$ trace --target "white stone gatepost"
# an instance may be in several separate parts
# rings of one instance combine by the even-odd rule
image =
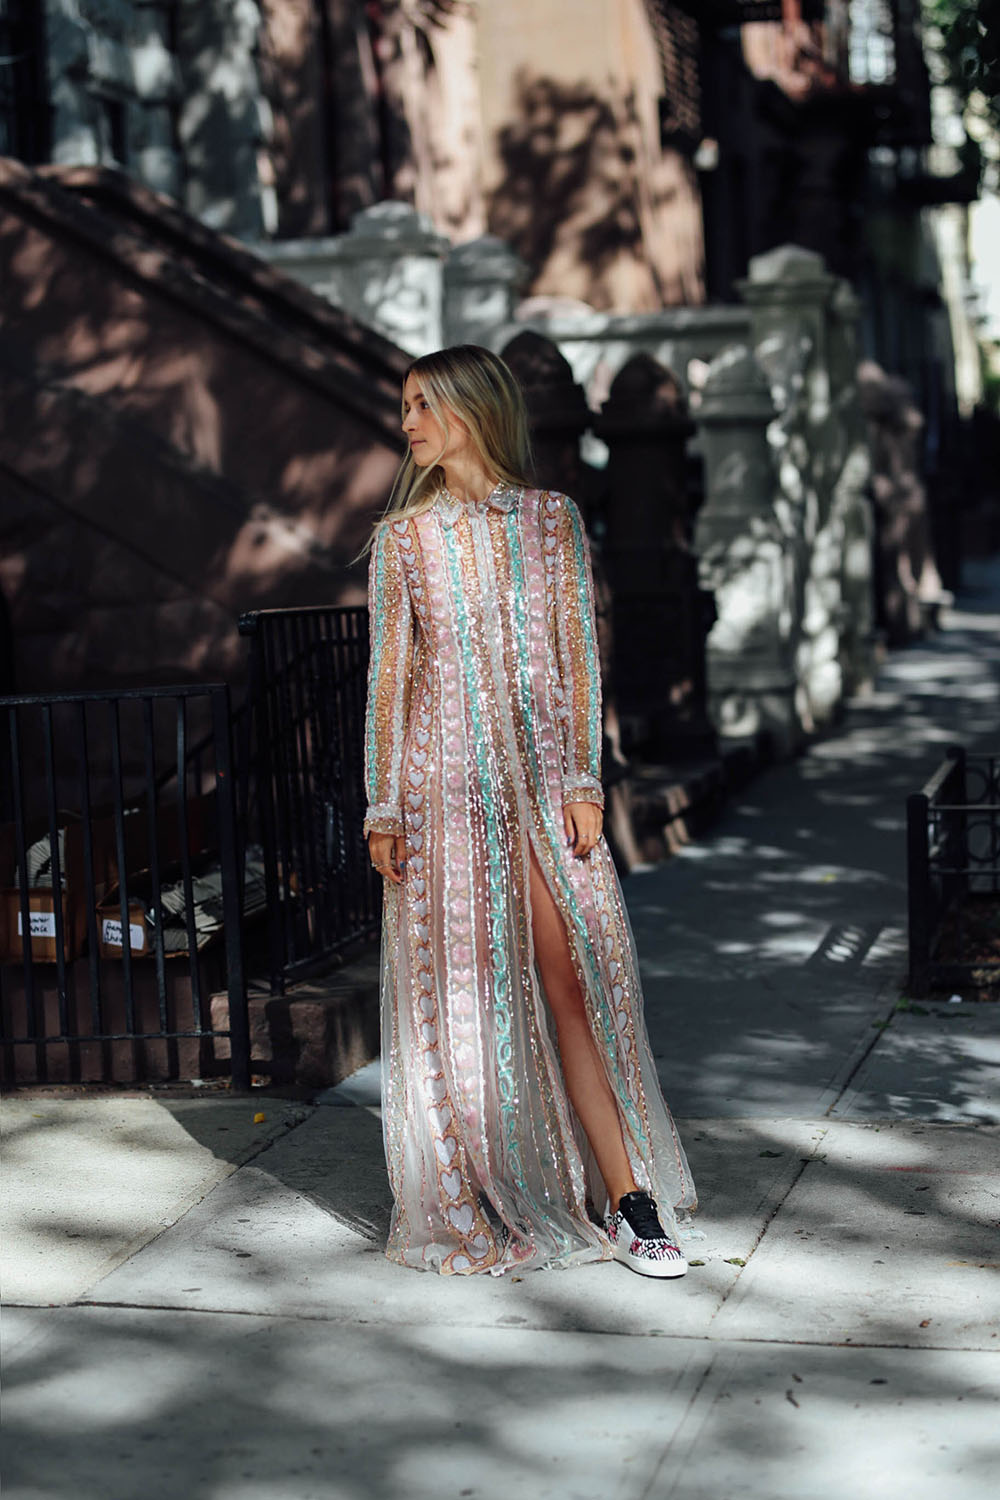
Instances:
[[[707,640],[708,709],[722,738],[746,738],[765,733],[776,755],[792,755],[803,740],[797,698],[796,655],[798,636],[795,539],[775,506],[776,478],[766,430],[776,414],[768,382],[748,345],[733,345],[713,359],[695,415],[705,468],[705,500],[697,518],[695,541],[701,586],[714,594],[717,616]]]
[[[255,244],[256,252],[282,271],[379,332],[416,357],[443,345],[443,263],[451,247],[447,237],[437,232],[428,218],[406,203],[389,199],[354,214],[348,233],[339,236]]]
[[[499,331],[506,332],[513,323],[519,290],[527,278],[528,268],[506,242],[492,235],[485,235],[452,248],[444,264],[444,341],[448,344],[472,343],[493,347]]]
[[[805,727],[810,730],[833,717],[843,696],[840,642],[843,619],[842,574],[844,514],[832,503],[842,458],[842,439],[831,378],[828,321],[837,279],[827,272],[821,255],[789,244],[751,260],[748,277],[737,289],[750,310],[752,346],[768,380],[777,411],[769,432],[779,481],[778,505],[796,542],[802,591],[798,606],[801,622],[795,665],[799,688],[799,710]]]

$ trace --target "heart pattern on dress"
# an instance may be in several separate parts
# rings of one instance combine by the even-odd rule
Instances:
[[[462,1186],[462,1177],[459,1170],[442,1173],[440,1179],[443,1187],[450,1198],[455,1199],[459,1197]]]
[[[472,1207],[468,1202],[458,1206],[451,1206],[448,1211],[448,1217],[453,1226],[461,1235],[466,1236],[471,1232],[474,1222],[474,1212]]]
[[[435,1152],[442,1165],[446,1167],[450,1165],[457,1149],[457,1142],[454,1136],[448,1136],[434,1140]]]

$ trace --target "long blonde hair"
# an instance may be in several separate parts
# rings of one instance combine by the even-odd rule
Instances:
[[[507,363],[486,347],[465,343],[422,356],[412,362],[404,373],[404,384],[411,375],[418,377],[424,398],[448,438],[447,410],[455,414],[468,428],[471,441],[485,468],[501,481],[517,485],[528,484],[532,465],[527,413],[522,390]],[[420,469],[408,450],[398,470],[386,508],[375,522],[370,536],[359,557],[366,555],[380,526],[400,517],[418,515],[430,507],[444,483],[444,470],[436,464]]]

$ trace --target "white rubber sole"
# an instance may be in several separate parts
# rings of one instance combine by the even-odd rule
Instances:
[[[688,1264],[685,1258],[653,1261],[632,1255],[629,1250],[613,1243],[612,1248],[614,1258],[637,1274],[658,1279],[673,1279],[681,1277],[687,1273]]]

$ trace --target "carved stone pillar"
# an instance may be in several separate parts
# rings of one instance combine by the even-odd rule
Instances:
[[[427,218],[403,202],[386,201],[354,214],[349,233],[335,237],[275,242],[254,247],[272,264],[371,327],[415,357],[442,347],[442,266],[450,245],[447,238],[437,233]]]
[[[705,501],[696,521],[695,540],[702,586],[714,594],[717,616],[707,640],[709,710],[721,737],[740,738],[766,733],[776,754],[791,755],[801,742],[802,732],[797,708],[796,649],[798,642],[795,572],[795,540],[775,506],[776,479],[766,432],[775,411],[768,384],[750,348],[736,344],[713,359],[695,417],[705,466]]]
[[[770,433],[787,519],[797,532],[801,550],[801,626],[796,665],[801,691],[800,709],[808,728],[833,716],[843,696],[840,652],[843,515],[833,504],[834,485],[842,458],[842,440],[830,370],[829,308],[837,283],[818,254],[796,245],[786,245],[751,260],[749,277],[738,288],[751,313],[751,344],[768,379],[778,415]]]
[[[706,711],[705,638],[711,616],[711,600],[699,587],[697,562],[691,550],[686,444],[694,429],[679,380],[651,355],[643,353],[632,357],[617,375],[594,431],[609,447],[603,554],[611,592],[614,629],[613,673],[626,753],[636,751],[650,761],[671,761],[714,749],[715,735]]]
[[[528,275],[528,268],[505,242],[492,235],[486,235],[454,247],[444,264],[444,337],[447,344],[472,343],[491,346],[492,336],[498,328],[507,327],[513,320],[519,289]]]

